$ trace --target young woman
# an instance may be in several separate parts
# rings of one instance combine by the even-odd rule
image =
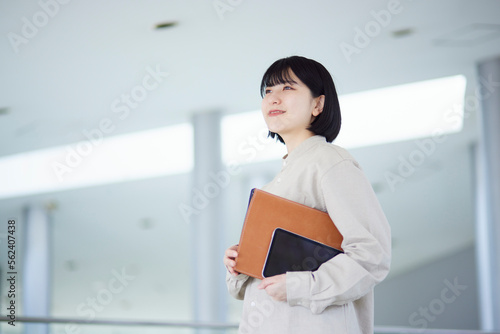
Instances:
[[[343,236],[343,253],[322,264],[317,271],[296,271],[259,280],[236,272],[233,268],[238,254],[237,245],[227,248],[223,260],[228,270],[226,281],[230,294],[236,298],[244,300],[242,317],[239,333],[308,333],[373,333],[373,287],[387,276],[389,270],[391,253],[390,228],[369,182],[364,175],[359,165],[347,151],[331,143],[340,131],[341,117],[337,93],[329,72],[318,62],[302,57],[294,56],[278,60],[272,64],[264,75],[261,84],[262,112],[271,136],[285,144],[288,152],[283,158],[282,170],[263,190],[299,203],[327,212]]]

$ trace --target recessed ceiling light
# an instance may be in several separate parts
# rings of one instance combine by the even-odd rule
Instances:
[[[58,209],[58,203],[56,201],[52,200],[48,202],[47,202],[45,206],[48,211],[52,211]]]
[[[402,37],[406,37],[414,33],[415,32],[414,29],[410,28],[405,28],[407,29],[401,29],[393,31],[392,32],[393,37],[399,38]]]
[[[175,26],[179,23],[176,21],[165,21],[167,22],[162,22],[155,25],[154,28],[158,30],[159,29],[161,29],[170,28]]]
[[[78,266],[76,262],[77,261],[72,260],[68,260],[64,262],[64,267],[67,271],[72,272],[78,270]]]
[[[154,227],[154,223],[153,223],[152,219],[148,218],[142,218],[144,219],[140,220],[139,225],[142,229],[146,230],[150,229]]]

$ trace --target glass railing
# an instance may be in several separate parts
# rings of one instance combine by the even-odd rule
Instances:
[[[107,320],[98,320],[88,321],[84,319],[52,318],[17,317],[14,326],[10,323],[11,319],[4,317],[0,317],[0,334],[22,334],[39,333],[44,332],[50,334],[161,334],[237,334],[238,325],[235,323],[208,323],[186,322],[165,322],[143,321]],[[380,327],[375,327],[374,334],[409,334],[413,333],[426,334],[500,334],[500,332],[475,330],[443,329],[423,329],[408,327]],[[40,327],[49,329],[46,331],[40,331]]]
[[[471,330],[449,329],[427,329],[408,327],[384,327],[378,326],[380,327],[375,327],[375,334],[418,334],[416,333],[425,334],[500,334],[500,332],[492,331]]]
[[[16,317],[15,326],[9,325],[10,318],[1,317],[0,320],[0,334],[24,334],[45,332],[38,329],[41,327],[48,327],[47,333],[52,334],[138,334],[198,334],[237,334],[238,324],[220,323],[172,322],[136,321],[112,320],[97,320],[89,321],[84,319],[50,318]]]

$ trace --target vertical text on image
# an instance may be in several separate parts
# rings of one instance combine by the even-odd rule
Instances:
[[[7,311],[7,316],[9,319],[8,324],[15,327],[16,315],[16,292],[17,294],[16,285],[17,278],[16,261],[16,220],[9,218],[7,226],[7,248],[6,252],[7,256],[7,269],[10,271],[7,271],[7,295],[8,300],[6,309]]]

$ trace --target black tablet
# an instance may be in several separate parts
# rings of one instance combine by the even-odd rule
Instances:
[[[320,265],[342,252],[336,249],[283,229],[278,228],[274,230],[272,240],[268,252],[265,264],[263,270],[263,277],[268,277],[285,273],[289,271],[314,271],[318,269]]]

